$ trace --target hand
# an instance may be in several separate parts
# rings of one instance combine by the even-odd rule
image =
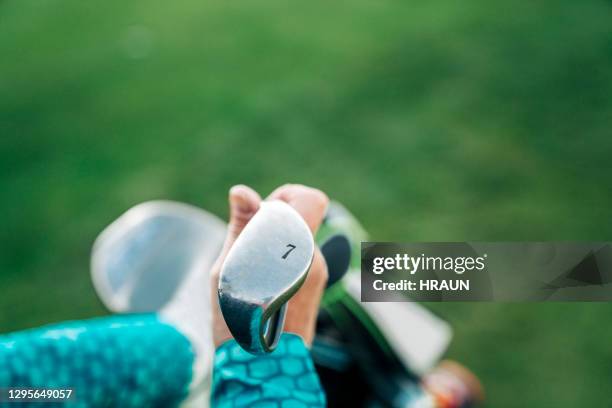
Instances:
[[[229,250],[245,226],[258,210],[261,202],[261,197],[252,189],[243,185],[238,185],[230,188],[229,195],[230,217],[227,235],[222,251],[211,271],[211,300],[212,304],[213,340],[216,347],[232,337],[221,313],[218,301],[217,288],[221,268]],[[284,330],[301,336],[308,346],[312,344],[320,301],[328,278],[327,266],[319,249],[315,246],[314,258],[308,275],[302,286],[288,303]],[[278,188],[268,196],[267,200],[280,200],[289,204],[302,216],[314,235],[319,227],[324,217],[328,202],[327,196],[319,190],[301,185],[293,184],[287,184]]]

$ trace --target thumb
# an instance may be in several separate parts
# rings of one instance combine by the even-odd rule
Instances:
[[[234,185],[229,191],[229,221],[226,239],[224,246],[224,251],[229,250],[239,235],[246,225],[258,210],[261,202],[261,198],[257,192],[245,185]]]

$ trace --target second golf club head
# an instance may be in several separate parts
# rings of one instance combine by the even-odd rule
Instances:
[[[202,275],[202,282],[207,283],[206,273],[220,252],[226,229],[225,224],[215,216],[194,206],[172,201],[149,201],[133,207],[112,223],[99,235],[94,244],[91,259],[91,275],[97,294],[108,309],[118,313],[150,312],[159,311],[169,303],[184,285],[189,284],[193,275]],[[209,291],[202,287],[203,296],[208,296]]]
[[[304,220],[292,207],[282,201],[268,201],[262,203],[260,208],[243,230],[231,248],[222,267],[218,289],[218,293],[221,310],[229,329],[237,342],[247,351],[254,354],[260,354],[273,351],[282,332],[287,301],[295,294],[305,280],[313,258],[314,250],[314,242],[312,234]]]

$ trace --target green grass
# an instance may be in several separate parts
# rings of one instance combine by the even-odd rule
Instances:
[[[264,194],[285,181],[316,185],[350,207],[377,240],[609,240],[612,236],[612,160],[612,3],[604,1],[508,3],[435,1],[429,2],[354,1],[346,4],[318,1],[300,3],[192,1],[155,3],[7,0],[0,3],[0,212],[0,331],[16,330],[48,322],[103,314],[88,277],[88,256],[93,239],[103,227],[135,203],[158,198],[183,200],[226,216],[226,190],[234,183],[248,183]],[[489,394],[489,407],[564,407],[609,405],[612,376],[612,304],[436,304],[432,306],[454,324],[457,334],[449,355],[471,366],[482,378]]]

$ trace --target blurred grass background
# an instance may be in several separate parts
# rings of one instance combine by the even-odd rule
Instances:
[[[0,215],[0,331],[15,330],[63,319],[82,318],[105,313],[94,294],[88,274],[88,252],[97,233],[130,206],[146,200],[164,198],[190,202],[225,217],[227,188],[235,183],[248,183],[264,194],[288,180],[318,186],[353,210],[376,240],[609,240],[612,235],[612,158],[612,4],[608,1],[545,1],[526,3],[432,1],[376,1],[283,3],[267,2],[93,2],[58,0],[7,0],[0,2]],[[544,407],[609,406],[612,402],[612,304],[476,304],[433,304],[457,329],[449,355],[469,365],[483,379],[489,395],[489,407]]]

